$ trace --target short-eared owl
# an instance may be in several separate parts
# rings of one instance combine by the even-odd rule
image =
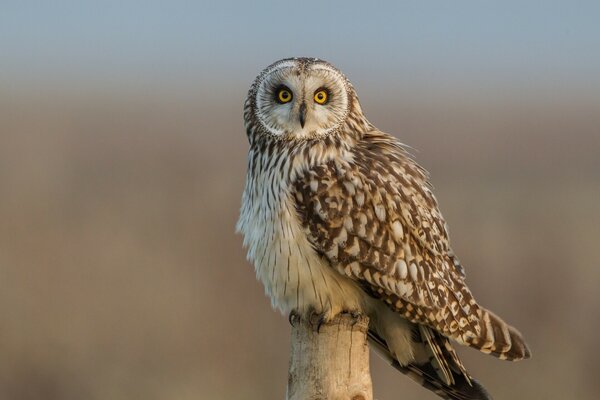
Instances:
[[[453,349],[450,339],[505,360],[519,360],[531,356],[527,346],[517,330],[477,303],[466,285],[464,269],[450,247],[447,228],[429,184],[427,172],[418,165],[396,138],[377,129],[366,119],[352,85],[340,71],[325,61],[309,58],[292,58],[276,62],[261,72],[250,88],[244,107],[245,126],[250,144],[247,177],[238,229],[243,234],[249,257],[274,306],[283,313],[305,315],[316,313],[325,321],[341,312],[363,313],[371,318],[369,337],[394,363],[396,367],[442,397],[453,399],[489,398],[487,392],[466,371]]]

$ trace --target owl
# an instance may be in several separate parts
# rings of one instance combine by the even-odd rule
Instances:
[[[328,321],[341,312],[368,315],[370,341],[400,370],[443,398],[453,399],[490,398],[484,388],[468,374],[453,348],[453,343],[469,346],[504,360],[520,360],[530,357],[530,352],[520,333],[497,316],[477,303],[466,284],[464,268],[450,246],[447,226],[439,209],[426,171],[420,167],[398,139],[379,130],[365,117],[353,86],[342,72],[326,61],[313,58],[291,58],[277,61],[262,71],[251,86],[244,105],[244,120],[249,146],[246,182],[237,229],[242,233],[247,256],[273,305],[285,315],[319,316],[320,321]]]

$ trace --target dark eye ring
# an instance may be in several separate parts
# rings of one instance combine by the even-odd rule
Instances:
[[[293,98],[293,94],[291,90],[287,87],[284,85],[282,85],[277,88],[276,92],[275,99],[278,103],[283,104],[290,102]]]
[[[327,103],[329,99],[330,95],[328,90],[324,88],[320,88],[315,91],[314,96],[314,101],[318,104],[323,105]]]

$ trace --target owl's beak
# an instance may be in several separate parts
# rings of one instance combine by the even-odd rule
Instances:
[[[301,127],[303,128],[305,124],[306,114],[307,111],[305,103],[301,103],[299,110],[299,119]]]

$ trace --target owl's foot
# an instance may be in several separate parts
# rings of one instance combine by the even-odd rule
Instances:
[[[318,334],[323,324],[330,321],[333,317],[330,310],[319,312],[313,309],[306,315],[306,319],[314,328]],[[291,326],[295,326],[303,317],[301,313],[296,310],[292,310],[288,316],[288,320]]]
[[[350,315],[352,319],[352,326],[353,326],[360,320],[362,315],[359,311],[353,310],[351,311],[344,311],[341,313]]]
[[[314,328],[317,333],[320,333],[320,330],[323,324],[327,323],[334,319],[337,314],[333,314],[332,310],[327,310],[320,312],[314,310],[309,313],[308,318],[309,321]],[[346,314],[351,316],[353,326],[359,321],[362,315],[359,311],[355,310],[344,310],[338,314]]]
[[[308,314],[308,319],[311,324],[315,329],[316,332],[319,333],[321,328],[323,324],[331,320],[331,314],[330,310],[327,310],[323,312],[318,312],[314,310],[313,310]]]

